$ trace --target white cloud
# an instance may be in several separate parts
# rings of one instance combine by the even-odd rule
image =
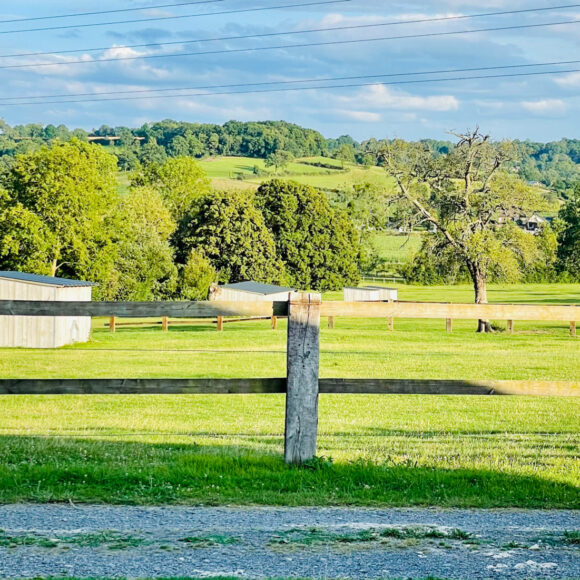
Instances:
[[[535,114],[557,114],[565,112],[567,109],[566,103],[560,99],[541,99],[543,100],[531,101],[524,101],[520,104],[527,110]]]
[[[574,72],[564,76],[555,78],[554,81],[558,84],[562,86],[569,87],[576,87],[580,86],[580,72]]]
[[[348,110],[337,110],[336,113],[343,117],[363,122],[379,122],[382,120],[382,116],[378,113],[366,111]]]
[[[355,97],[343,97],[338,99],[360,106],[362,105],[366,108],[375,108],[381,110],[387,110],[391,109],[400,110],[445,111],[451,111],[459,109],[459,101],[454,95],[428,96],[425,97],[412,95],[400,91],[396,91],[382,84],[377,84],[366,88]]]

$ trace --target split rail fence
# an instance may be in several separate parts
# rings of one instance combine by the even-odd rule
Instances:
[[[423,318],[505,320],[530,320],[567,322],[575,337],[576,322],[580,320],[580,306],[492,304],[485,305],[396,302],[322,302],[319,293],[291,294],[288,302],[80,302],[0,301],[0,315],[23,316],[158,317],[166,317],[190,319],[228,317],[288,317],[287,342],[287,378],[252,379],[0,379],[0,394],[213,394],[286,393],[285,446],[284,456],[287,463],[301,463],[315,457],[318,423],[318,393],[395,394],[580,396],[580,383],[529,381],[476,381],[373,379],[319,379],[319,338],[321,317],[382,318],[389,320],[396,318]]]

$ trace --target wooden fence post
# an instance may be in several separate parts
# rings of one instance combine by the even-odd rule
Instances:
[[[274,316],[274,314],[271,318],[271,328],[274,330],[278,329],[277,328],[277,316]]]
[[[510,334],[512,334],[514,330],[514,321],[512,320],[508,320],[507,323],[507,332]]]
[[[219,331],[223,331],[223,316],[218,316],[217,319],[217,330]]]
[[[169,323],[168,318],[167,316],[163,316],[162,319],[162,331],[167,332],[168,332],[169,328]]]
[[[318,419],[318,395],[320,314],[321,304],[321,295],[313,293],[290,294],[288,318],[287,343],[287,382],[284,459],[286,463],[299,464],[314,458],[316,450]]]
[[[332,316],[328,317],[328,327],[329,329],[333,329],[334,327],[334,318],[335,317]]]
[[[572,337],[576,337],[577,336],[576,327],[576,323],[575,321],[571,321],[570,324],[570,334]]]
[[[388,324],[388,329],[389,331],[393,331],[394,329],[394,319],[393,317],[389,317],[387,320]]]
[[[452,331],[452,319],[448,318],[446,320],[446,331],[449,333],[453,332]]]
[[[116,318],[115,316],[111,316],[109,319],[109,322],[110,332],[115,333],[116,329]]]

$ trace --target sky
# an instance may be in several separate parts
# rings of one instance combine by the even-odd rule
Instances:
[[[385,137],[449,139],[448,131],[461,131],[478,125],[495,139],[512,138],[546,141],[580,137],[580,62],[564,65],[443,74],[432,71],[539,64],[580,59],[580,8],[570,0],[489,0],[485,3],[473,0],[404,1],[352,0],[298,7],[287,6],[323,0],[181,0],[191,5],[158,7],[180,0],[101,0],[97,2],[64,0],[0,0],[0,117],[11,125],[28,123],[59,124],[91,130],[102,125],[134,127],[164,119],[193,122],[222,123],[232,119],[244,121],[284,120],[319,130],[328,138],[348,134],[359,140]],[[555,10],[418,23],[411,21],[565,5]],[[419,35],[571,21],[575,23],[551,26],[418,37]],[[558,70],[560,74],[460,80],[456,77],[545,71]],[[138,11],[48,19],[39,17],[143,7]],[[302,33],[296,31],[339,27],[344,29]],[[312,79],[344,79],[304,83],[287,83]],[[282,88],[317,87],[309,90],[278,91]],[[385,84],[420,79],[428,83]],[[326,84],[359,86],[320,88]],[[319,46],[287,47],[310,42]],[[59,26],[59,30],[25,30]],[[267,35],[242,40],[236,36]],[[258,8],[264,10],[214,14]],[[166,90],[187,87],[190,92]],[[389,22],[388,26],[360,27]],[[285,48],[241,50],[280,46]],[[383,39],[394,36],[415,38]]]

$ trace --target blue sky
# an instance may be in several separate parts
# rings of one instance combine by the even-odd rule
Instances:
[[[383,41],[254,52],[102,62],[106,58],[201,51],[414,34],[572,20],[580,20],[580,7],[533,14],[508,15],[437,23],[403,24],[391,27],[304,34],[259,39],[180,44],[187,40],[353,25],[571,4],[565,0],[509,1],[493,0],[483,3],[472,0],[406,1],[353,0],[315,7],[289,8],[257,12],[50,31],[1,34],[5,30],[166,16],[301,3],[310,0],[221,0],[213,4],[151,9],[172,0],[103,0],[96,2],[64,0],[23,0],[0,3],[0,20],[133,7],[150,7],[143,11],[69,19],[0,24],[0,67],[18,64],[36,65],[28,68],[1,68],[0,117],[12,124],[35,122],[60,124],[88,129],[104,124],[134,126],[165,118],[194,122],[214,122],[283,119],[320,130],[325,136],[334,137],[348,133],[359,139],[370,137],[434,138],[445,139],[447,130],[460,130],[478,124],[495,138],[517,138],[544,141],[565,137],[580,138],[580,71],[557,75],[388,86],[376,82],[370,86],[291,92],[231,95],[186,96],[126,101],[68,103],[5,107],[1,98],[61,94],[110,92],[363,75],[389,74],[474,67],[487,67],[580,59],[580,24],[507,31],[483,32],[466,35]],[[127,48],[131,45],[158,42],[179,42],[168,47]],[[70,55],[55,55],[56,50],[103,48]],[[50,55],[5,58],[23,52],[46,52]],[[81,58],[86,64],[64,64]],[[49,67],[35,66],[47,62],[60,64]],[[580,69],[579,63],[564,69]]]

